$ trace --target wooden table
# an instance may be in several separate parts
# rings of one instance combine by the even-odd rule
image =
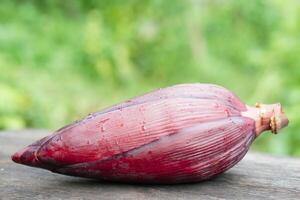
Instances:
[[[0,132],[0,200],[13,199],[45,199],[49,200],[53,199],[104,199],[161,199],[165,200],[182,199],[202,199],[206,200],[225,199],[296,199],[300,200],[300,159],[257,154],[258,153],[248,153],[244,159],[237,165],[225,173],[212,180],[194,184],[166,185],[145,185],[123,184],[96,181],[80,178],[71,177],[55,174],[45,170],[28,167],[13,163],[10,159],[10,155],[17,150],[50,133],[49,131],[39,130],[27,130],[23,131],[6,131]]]

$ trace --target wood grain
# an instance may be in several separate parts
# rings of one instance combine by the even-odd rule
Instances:
[[[17,150],[50,133],[49,131],[41,130],[26,130],[22,131],[6,131],[0,132],[0,199],[31,199],[35,200],[46,199],[104,199],[162,199],[166,200],[171,199],[206,199],[204,200],[228,199],[300,199],[300,159],[282,157],[278,157],[249,152],[246,156],[240,163],[225,173],[212,180],[194,184],[166,185],[152,185],[122,184],[97,181],[60,175],[43,170],[24,166],[13,163],[10,159],[10,155]]]

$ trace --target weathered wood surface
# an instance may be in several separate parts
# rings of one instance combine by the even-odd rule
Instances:
[[[10,159],[10,155],[17,150],[48,134],[48,131],[34,130],[27,130],[18,132],[8,131],[0,132],[0,199],[51,199],[132,199],[202,199],[206,200],[215,199],[294,199],[300,199],[300,159],[263,155],[255,153],[248,153],[244,159],[237,165],[227,172],[210,181],[194,184],[168,185],[145,185],[121,184],[97,181],[71,177],[55,174],[45,170],[23,166],[13,163]]]

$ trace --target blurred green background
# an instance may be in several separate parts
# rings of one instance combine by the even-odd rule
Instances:
[[[257,102],[269,103],[282,102],[291,124],[278,135],[263,134],[254,144],[252,149],[280,154],[300,156],[300,35],[300,2],[296,0],[287,1],[275,0],[244,0],[240,1],[230,0],[142,0],[103,0],[99,1],[71,0],[38,0],[34,1],[24,0],[2,0],[0,7],[0,129],[44,128],[53,130],[95,111],[153,89],[185,82],[208,82],[222,85],[231,90],[245,102],[253,105]]]

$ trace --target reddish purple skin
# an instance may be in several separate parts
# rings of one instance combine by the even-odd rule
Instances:
[[[255,121],[249,118],[241,116],[241,112],[246,110],[245,105],[229,91],[221,87],[207,84],[185,84],[163,89],[141,96],[91,115],[80,121],[62,128],[51,135],[29,146],[13,155],[12,159],[16,162],[31,166],[43,168],[62,174],[106,180],[128,182],[155,183],[171,183],[194,182],[208,179],[229,169],[242,159],[255,137]]]

